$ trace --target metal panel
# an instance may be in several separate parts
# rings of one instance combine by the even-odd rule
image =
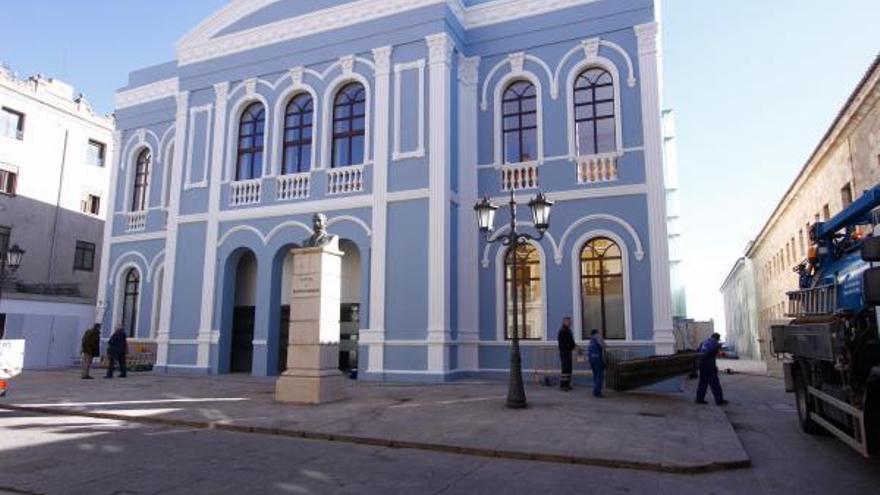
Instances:
[[[832,334],[834,323],[814,323],[810,324],[777,325],[771,327],[771,331],[773,343],[773,348],[776,353],[787,353],[799,357],[828,361],[834,361]]]

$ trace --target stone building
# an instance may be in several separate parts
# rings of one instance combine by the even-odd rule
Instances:
[[[744,256],[737,260],[721,287],[723,298],[726,321],[725,325],[726,329],[725,341],[733,345],[741,358],[759,360],[761,356],[759,345],[758,317],[754,271],[751,259]],[[751,243],[745,250],[751,250]]]
[[[156,343],[158,371],[276,375],[285,366],[291,251],[311,235],[310,216],[322,211],[344,250],[341,316],[360,379],[442,381],[475,374],[490,376],[507,373],[514,290],[518,295],[525,370],[538,368],[544,356],[555,356],[555,332],[563,316],[573,315],[578,339],[592,328],[602,329],[610,346],[641,355],[674,351],[661,123],[659,17],[655,0],[436,0],[368,1],[234,0],[178,42],[176,60],[133,72],[117,98],[119,160],[112,169],[112,224],[103,261],[100,303],[105,327],[121,325],[133,338]],[[556,203],[546,237],[518,249],[518,285],[510,283],[512,251],[480,238],[472,207],[483,194],[502,204],[514,193],[524,203],[541,189]],[[506,230],[506,210],[500,210],[495,238]],[[522,228],[532,224],[522,204]]]
[[[751,265],[756,305],[759,350],[771,373],[780,373],[781,365],[770,352],[768,331],[771,324],[786,322],[787,292],[798,289],[798,278],[793,268],[805,260],[809,246],[809,229],[816,222],[827,220],[848,205],[864,191],[880,182],[880,64],[878,56],[852,93],[815,149],[745,254]],[[722,289],[731,300],[748,301],[749,295],[732,293],[740,290],[740,284],[726,285]],[[735,315],[746,310],[739,304],[730,306],[733,314],[726,311],[727,321],[746,321]],[[749,291],[745,282],[742,290]]]
[[[0,338],[24,338],[26,342],[26,368],[70,366],[78,350],[78,337],[94,317],[108,194],[114,122],[112,117],[97,115],[83,96],[76,94],[73,87],[62,81],[39,76],[20,78],[7,68],[0,66],[0,253],[15,244],[26,250],[21,268],[4,284],[0,312]]]

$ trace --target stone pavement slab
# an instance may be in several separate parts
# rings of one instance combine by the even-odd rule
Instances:
[[[23,408],[48,414],[80,415],[203,428],[243,431],[395,447],[460,453],[490,457],[523,459],[679,473],[696,473],[748,467],[750,460],[721,407],[693,405],[691,394],[611,393],[607,399],[594,399],[586,388],[563,394],[555,389],[533,385],[526,387],[531,407],[522,411],[505,409],[506,384],[499,382],[465,381],[442,385],[400,385],[347,382],[349,400],[317,406],[282,404],[274,402],[274,379],[233,376],[194,377],[131,373],[127,379],[81,381],[74,370],[47,372],[27,372],[12,382],[7,398],[0,400],[0,408]]]

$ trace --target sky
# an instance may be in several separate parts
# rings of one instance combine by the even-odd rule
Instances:
[[[714,318],[723,331],[723,307],[719,287],[749,240],[755,237],[880,48],[880,0],[663,0],[664,57],[664,105],[676,111],[682,211],[684,268],[690,316],[700,319]],[[227,0],[0,0],[0,60],[22,75],[41,74],[70,82],[86,95],[99,112],[111,112],[114,91],[126,84],[128,71],[173,60],[175,42],[207,16],[225,4]]]

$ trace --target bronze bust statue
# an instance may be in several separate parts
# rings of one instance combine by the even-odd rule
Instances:
[[[322,247],[326,246],[332,242],[334,236],[330,235],[326,230],[327,218],[325,214],[321,213],[316,213],[313,217],[313,230],[314,232],[307,242],[305,247]]]

